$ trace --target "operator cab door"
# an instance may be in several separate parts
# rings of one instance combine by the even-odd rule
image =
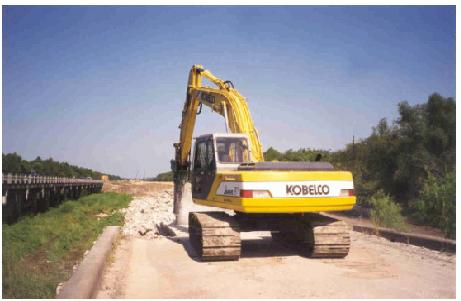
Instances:
[[[214,146],[213,139],[211,136],[208,138],[197,140],[195,144],[194,157],[194,162],[191,181],[192,183],[192,194],[193,198],[202,199],[206,199],[209,193],[216,174],[216,168]]]

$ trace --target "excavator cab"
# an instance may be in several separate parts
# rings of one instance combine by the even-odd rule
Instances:
[[[230,170],[237,170],[241,163],[251,163],[251,152],[248,141],[248,136],[244,134],[207,134],[196,138],[192,161],[193,163],[191,176],[193,198],[206,199],[214,182],[217,171]]]

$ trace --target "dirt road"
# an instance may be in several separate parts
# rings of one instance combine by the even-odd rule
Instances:
[[[416,247],[395,244],[354,232],[351,252],[345,260],[318,260],[303,258],[275,243],[267,236],[253,236],[243,241],[242,258],[237,262],[225,262],[203,263],[197,261],[196,255],[190,246],[187,239],[181,239],[177,242],[167,238],[152,240],[133,238],[124,239],[116,251],[112,264],[105,274],[99,298],[455,298],[455,262],[453,256],[448,256]]]
[[[120,242],[103,277],[99,298],[455,298],[455,256],[414,246],[390,242],[382,238],[352,232],[352,247],[349,255],[344,259],[311,259],[302,257],[272,240],[267,232],[242,233],[242,258],[237,262],[221,262],[205,263],[199,262],[189,243],[186,233],[176,238],[170,238],[159,236],[149,239],[139,236],[125,236]]]

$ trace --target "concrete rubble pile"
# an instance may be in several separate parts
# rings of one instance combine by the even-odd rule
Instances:
[[[123,235],[143,238],[148,239],[154,239],[161,236],[161,228],[174,222],[175,218],[173,211],[173,189],[167,189],[148,197],[135,197],[131,202],[128,208],[121,209],[121,211],[125,216],[125,224],[122,229]]]

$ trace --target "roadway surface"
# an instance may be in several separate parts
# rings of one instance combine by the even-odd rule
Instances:
[[[199,262],[186,237],[177,239],[159,238],[152,240],[137,238],[126,238],[121,241],[112,259],[112,263],[105,272],[98,298],[455,298],[455,256],[432,251],[418,247],[389,242],[384,239],[353,232],[352,237],[352,247],[349,255],[345,259],[333,260],[304,258],[276,243],[268,236],[245,233],[242,245],[242,258],[237,262],[221,262],[205,263]]]
[[[155,234],[151,235],[155,230],[140,236],[138,229],[143,229],[152,223],[172,221],[172,183],[150,183],[138,181],[105,183],[104,190],[128,193],[136,196],[127,210],[122,238],[115,250],[103,275],[97,298],[456,298],[455,274],[456,270],[456,260],[454,254],[438,252],[415,246],[391,242],[383,238],[354,232],[351,233],[352,246],[349,255],[344,259],[311,259],[303,257],[271,240],[269,233],[262,232],[242,233],[242,257],[240,261],[203,263],[198,261],[195,253],[189,243],[185,228],[173,228],[179,235],[175,238],[169,238]]]

